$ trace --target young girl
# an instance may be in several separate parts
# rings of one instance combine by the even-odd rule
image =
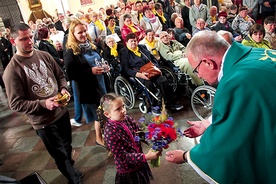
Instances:
[[[140,130],[134,119],[126,115],[126,109],[123,102],[122,98],[117,95],[112,93],[108,93],[102,97],[100,101],[100,105],[98,109],[98,113],[99,119],[101,123],[105,122],[104,131],[104,138],[107,149],[113,153],[117,171],[115,182],[117,184],[127,183],[131,184],[146,184],[150,183],[150,179],[153,179],[152,174],[148,165],[147,160],[151,160],[157,158],[161,153],[159,152],[155,152],[150,149],[147,154],[143,154],[140,142],[136,142],[134,139],[136,132]]]

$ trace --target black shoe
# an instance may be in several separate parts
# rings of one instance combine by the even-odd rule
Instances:
[[[176,105],[171,105],[168,107],[172,110],[174,110],[178,111],[184,108],[182,105],[174,104]]]

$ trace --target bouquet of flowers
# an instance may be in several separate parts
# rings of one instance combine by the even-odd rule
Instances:
[[[165,107],[164,103],[163,102],[161,114],[157,116],[155,116],[151,113],[146,114],[141,118],[140,119],[138,123],[141,129],[141,132],[145,133],[144,134],[144,136],[137,136],[135,137],[136,141],[144,140],[151,145],[151,149],[157,151],[168,148],[170,143],[176,140],[178,136],[183,136],[183,134],[178,127],[177,129],[176,126],[174,122],[172,117],[168,117]],[[152,160],[150,161],[152,167],[159,167],[160,165],[160,157],[156,158],[158,159]]]

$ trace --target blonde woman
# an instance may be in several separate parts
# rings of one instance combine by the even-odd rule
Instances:
[[[103,73],[104,69],[101,67],[96,66],[92,67],[89,65],[89,61],[93,61],[102,59],[96,50],[96,46],[92,42],[92,40],[88,33],[86,24],[78,19],[74,19],[71,23],[69,28],[68,39],[66,45],[66,50],[64,56],[64,61],[67,73],[68,78],[73,81],[73,91],[75,91],[74,98],[77,97],[85,113],[86,123],[91,123],[95,122],[96,138],[96,145],[104,145],[100,130],[100,126],[96,112],[99,103],[100,97],[97,91],[100,90],[100,84],[97,79],[97,75],[101,75]],[[74,122],[76,127],[78,125]]]

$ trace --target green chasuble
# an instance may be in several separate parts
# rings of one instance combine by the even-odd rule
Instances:
[[[213,110],[212,123],[206,130],[201,139],[199,144],[189,151],[189,164],[211,183],[232,184],[236,183],[243,184],[276,184],[276,96],[276,63],[276,51],[257,48],[246,47],[238,43],[233,43],[225,57],[225,61],[223,65],[223,76],[216,91]]]

